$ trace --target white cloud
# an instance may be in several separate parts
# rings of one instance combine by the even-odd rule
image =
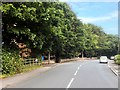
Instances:
[[[115,11],[110,14],[102,17],[78,17],[78,19],[79,19],[85,23],[89,23],[98,22],[109,20],[113,19],[114,18],[118,18],[118,11]]]

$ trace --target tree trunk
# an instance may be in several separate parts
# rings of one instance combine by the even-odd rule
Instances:
[[[60,52],[57,51],[55,55],[55,61],[56,63],[60,63],[61,61],[60,56]]]
[[[84,54],[82,50],[82,60],[84,58]]]
[[[50,50],[48,53],[48,64],[50,64]]]
[[[60,63],[61,61],[60,57],[56,57],[55,63],[56,61],[56,63]]]

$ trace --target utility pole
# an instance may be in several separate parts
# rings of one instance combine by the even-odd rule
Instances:
[[[119,34],[118,32],[118,54],[120,54],[120,31],[118,29]]]
[[[118,4],[118,54],[120,54],[120,1]]]

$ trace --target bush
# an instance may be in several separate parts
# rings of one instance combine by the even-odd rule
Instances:
[[[115,55],[115,63],[119,65],[120,65],[120,53],[119,55]]]
[[[120,53],[119,55],[115,55],[115,60],[120,60]]]
[[[2,55],[2,74],[7,74],[12,75],[18,73],[19,73],[23,70],[22,69],[23,64],[21,60],[19,60],[19,58],[18,54],[17,54],[14,52],[12,52],[12,53],[4,49],[3,48]]]
[[[24,62],[25,64],[24,60],[21,60],[18,53],[20,52],[16,50],[18,49],[11,49],[8,47],[9,48],[5,47],[2,49],[2,56],[1,54],[2,58],[1,60],[2,62],[2,66],[1,64],[2,68],[2,76],[6,75],[4,76],[6,77],[12,75],[14,75],[22,72],[26,72],[40,67],[41,63],[42,63],[41,56],[35,58],[39,59],[38,60],[38,64],[33,64],[31,67],[31,64],[25,65]]]

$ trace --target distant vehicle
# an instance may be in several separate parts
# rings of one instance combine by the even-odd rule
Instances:
[[[99,62],[102,63],[108,63],[108,59],[107,56],[101,56]]]
[[[114,56],[111,56],[110,59],[113,60],[114,60]]]

